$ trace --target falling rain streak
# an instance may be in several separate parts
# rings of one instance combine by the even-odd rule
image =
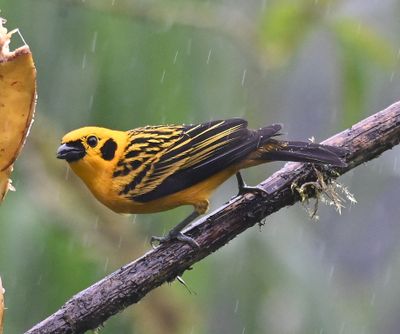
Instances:
[[[94,53],[96,51],[96,47],[97,41],[98,32],[96,32],[98,31],[94,32],[94,34],[91,47],[91,51]]]
[[[98,230],[99,224],[99,216],[96,216],[95,221],[95,222],[94,226],[95,224],[94,229],[97,230]]]
[[[166,70],[164,69],[161,77],[160,82],[162,85],[164,83],[165,73],[166,75]]]
[[[261,11],[264,12],[266,8],[267,0],[262,0],[261,7]]]
[[[329,274],[328,277],[328,282],[331,283],[335,270],[335,266],[333,264],[330,268]]]
[[[179,50],[177,50],[174,57],[173,62],[173,64],[176,64],[178,55],[179,54]]]
[[[89,106],[88,104],[89,110],[90,111],[91,111],[93,106],[94,99],[94,95],[91,95],[89,101]]]
[[[241,84],[242,88],[244,86],[247,70],[245,69],[244,68],[242,76]]]
[[[234,309],[234,313],[238,313],[237,312],[239,308],[239,300],[236,300],[235,306]]]
[[[376,298],[376,293],[374,292],[372,292],[370,300],[370,306],[374,306]]]
[[[391,280],[392,274],[392,268],[390,267],[388,267],[385,274],[383,282],[383,286],[387,286]]]
[[[68,180],[70,175],[70,168],[68,164],[66,169],[65,176],[65,180]]]
[[[83,54],[82,62],[81,66],[82,70],[85,69],[86,65],[87,57],[86,53]]]
[[[212,49],[210,49],[208,53],[206,64],[208,65],[209,64],[212,51]]]

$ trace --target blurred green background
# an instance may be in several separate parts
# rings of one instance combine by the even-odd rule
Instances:
[[[84,186],[55,155],[61,136],[68,131],[86,125],[96,125],[119,129],[127,129],[148,124],[187,123],[232,117],[245,117],[253,128],[282,121],[289,139],[306,139],[313,136],[320,141],[399,99],[400,4],[393,0],[243,0],[227,1],[171,0],[133,1],[123,0],[49,1],[1,0],[0,8],[10,30],[17,26],[33,52],[38,72],[38,101],[35,120],[25,147],[15,166],[13,180],[17,191],[9,194],[0,208],[0,271],[6,291],[5,334],[21,333],[56,310],[74,294],[147,251],[149,236],[163,233],[187,215],[190,207],[152,215],[124,216],[115,214],[99,204]],[[399,148],[395,148],[378,159],[356,169],[341,179],[357,197],[358,204],[345,208],[341,216],[331,208],[319,206],[319,222],[311,221],[300,203],[268,217],[265,227],[251,229],[183,275],[193,294],[178,283],[166,284],[105,323],[101,333],[236,333],[240,334],[263,333],[400,333],[400,291],[400,205],[400,175]],[[284,164],[274,163],[248,170],[244,173],[249,184],[256,184]],[[235,180],[229,180],[212,197],[213,210],[236,193]],[[23,43],[15,38],[13,48]]]

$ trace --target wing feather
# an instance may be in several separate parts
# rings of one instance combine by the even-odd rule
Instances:
[[[220,171],[243,158],[258,147],[260,142],[274,135],[280,130],[280,126],[273,126],[256,131],[247,129],[247,122],[242,119],[230,119],[222,121],[215,121],[194,125],[164,126],[148,127],[132,130],[126,152],[120,161],[114,173],[115,177],[120,178],[119,183],[122,184],[120,194],[136,201],[145,202],[157,199],[179,191],[197,183]],[[130,168],[133,164],[137,169]]]

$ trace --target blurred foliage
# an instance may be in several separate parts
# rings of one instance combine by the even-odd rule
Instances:
[[[321,7],[326,4],[326,1],[316,2],[307,0],[305,1],[294,1],[280,2],[276,1],[265,11],[261,19],[260,38],[262,43],[265,48],[265,52],[269,62],[272,64],[280,64],[287,61],[294,53],[310,31],[318,22],[321,17]]]
[[[314,136],[320,140],[398,99],[400,81],[396,51],[399,47],[398,4],[388,0],[378,2],[313,0],[187,1],[68,0],[55,2],[46,0],[3,0],[0,8],[9,29],[18,27],[33,51],[38,71],[38,99],[37,116],[26,146],[15,166],[14,184],[18,191],[10,194],[0,208],[0,271],[6,291],[5,333],[20,333],[59,308],[68,298],[149,249],[148,236],[164,233],[189,212],[187,207],[152,215],[124,216],[115,214],[96,202],[84,186],[55,155],[61,136],[71,129],[90,124],[125,129],[147,124],[184,123],[231,117],[246,117],[253,128],[275,122],[283,122],[289,138],[304,139]],[[330,208],[320,208],[320,223],[311,223],[300,204],[269,217],[260,234],[256,227],[242,235],[217,253],[198,264],[183,276],[193,294],[177,282],[161,287],[144,298],[142,302],[107,321],[100,333],[398,333],[400,325],[397,315],[400,310],[398,281],[400,274],[398,207],[397,202],[400,177],[399,149],[395,150],[342,178],[360,203],[339,215]],[[275,163],[244,172],[248,183],[254,185],[282,165]],[[236,193],[236,186],[234,180],[223,185],[212,199],[212,208],[216,208]]]
[[[362,26],[360,22],[348,19],[334,22],[333,28],[335,35],[340,46],[341,58],[343,71],[342,86],[343,115],[344,125],[349,126],[361,118],[367,102],[368,86],[370,67],[376,65],[384,69],[391,69],[395,65],[396,57],[396,53],[393,47],[368,26]]]

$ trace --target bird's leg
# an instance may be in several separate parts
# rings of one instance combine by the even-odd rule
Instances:
[[[182,221],[172,229],[168,232],[168,234],[162,237],[152,236],[150,240],[151,245],[153,246],[156,241],[160,244],[176,239],[190,245],[194,248],[199,248],[199,246],[197,242],[192,238],[182,233],[181,230],[198,217],[201,214],[196,210],[194,210],[191,214]]]
[[[257,186],[248,186],[243,179],[243,178],[239,170],[236,174],[237,181],[239,190],[238,195],[242,195],[249,192],[252,193],[256,193],[267,194],[268,196],[268,192],[262,188]]]

